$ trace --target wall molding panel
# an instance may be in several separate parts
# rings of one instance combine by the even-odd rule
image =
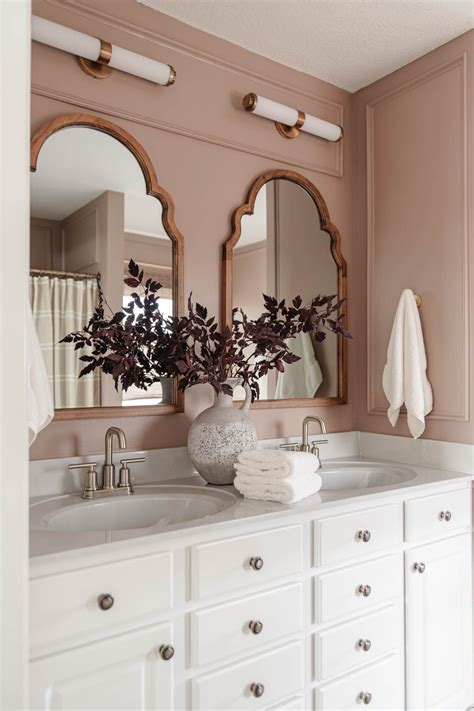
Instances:
[[[442,374],[439,361],[434,376],[439,387],[442,377],[458,378],[456,394],[451,401],[441,389],[441,404],[437,404],[434,386],[434,409],[428,420],[459,422],[469,422],[471,381],[469,346],[471,311],[470,296],[471,290],[469,264],[469,168],[468,145],[468,54],[463,52],[368,102],[365,107],[366,124],[367,194],[367,415],[387,415],[381,396],[381,344],[380,329],[387,327],[383,320],[391,320],[394,313],[387,309],[387,304],[392,309],[394,291],[410,288],[421,292],[424,299],[421,310],[428,360],[428,376],[430,376],[430,343],[435,337],[436,310],[441,308],[443,298],[449,301],[453,314],[459,314],[459,320],[455,321],[455,371]],[[427,89],[432,82],[441,82],[439,90],[441,96],[449,82],[451,95],[457,97],[456,101],[443,108],[453,130],[453,136],[439,145],[440,161],[447,159],[450,167],[459,155],[459,173],[455,170],[451,177],[460,187],[458,193],[446,191],[446,210],[439,213],[443,215],[450,209],[450,221],[443,229],[442,238],[432,245],[433,250],[437,251],[433,259],[443,262],[443,250],[457,250],[450,255],[463,274],[458,290],[440,292],[431,275],[420,269],[416,278],[410,265],[403,265],[402,248],[393,247],[394,234],[386,235],[379,226],[381,214],[392,211],[396,220],[405,207],[409,213],[408,222],[412,240],[420,236],[421,244],[426,246],[428,226],[417,224],[415,211],[402,185],[400,190],[401,198],[383,191],[385,185],[392,185],[390,176],[380,187],[381,164],[385,156],[392,158],[397,151],[404,152],[400,137],[404,133],[396,127],[393,146],[387,148],[387,137],[391,125],[399,124],[413,107],[413,123],[420,119],[416,114],[420,99],[415,93]],[[393,258],[401,268],[407,266],[407,274],[412,274],[410,282],[396,283],[388,277],[385,281],[380,273],[382,263],[386,268]],[[432,176],[426,175],[426,185],[435,184],[437,192],[433,202],[442,199],[443,187],[451,178],[441,174],[445,165],[441,163],[439,182],[433,182]],[[399,165],[414,166],[415,175],[422,170],[411,156],[401,156]],[[408,138],[413,142],[413,136],[423,132],[423,124],[418,124]],[[437,107],[434,92],[423,95]],[[424,186],[418,183],[416,189],[423,199],[429,200],[423,193]],[[439,345],[439,339],[431,350],[432,358]],[[429,103],[423,110],[425,115],[429,115]],[[435,264],[434,271],[442,269],[442,264]],[[428,265],[432,255],[426,255]],[[439,235],[442,227],[436,225]],[[447,339],[449,333],[444,322]],[[410,153],[410,143],[405,150]],[[385,287],[391,292],[386,296]],[[401,235],[401,239],[407,239],[407,235]]]

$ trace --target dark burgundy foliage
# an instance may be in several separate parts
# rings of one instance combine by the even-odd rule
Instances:
[[[69,334],[62,341],[75,344],[75,349],[89,348],[91,354],[80,356],[86,365],[79,376],[85,375],[97,369],[113,377],[116,387],[120,384],[125,391],[133,385],[145,390],[161,377],[179,376],[179,387],[183,390],[196,384],[210,384],[216,392],[232,394],[232,389],[225,381],[229,378],[238,378],[250,387],[253,400],[259,397],[259,379],[273,369],[283,373],[285,366],[300,359],[289,350],[288,341],[301,332],[311,333],[317,342],[322,342],[329,331],[347,338],[352,338],[342,327],[340,310],[343,302],[335,296],[316,296],[308,306],[302,306],[302,297],[296,296],[290,305],[271,296],[263,295],[264,312],[257,320],[250,320],[241,309],[234,309],[232,326],[219,331],[215,317],[209,317],[206,307],[188,300],[188,315],[181,317],[164,317],[159,308],[159,283],[148,278],[143,284],[144,273],[134,261],[129,262],[129,276],[124,281],[130,287],[141,291],[132,292],[130,304],[106,319],[104,307],[106,303],[99,279],[99,303],[88,324],[79,332]]]

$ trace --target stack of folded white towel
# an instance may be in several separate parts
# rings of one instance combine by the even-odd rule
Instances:
[[[237,462],[234,466],[237,473],[234,483],[235,488],[247,498],[274,501],[282,503],[294,503],[319,491],[322,481],[320,476],[316,473],[319,466],[319,460],[315,455],[306,452],[262,449],[245,451],[239,454]]]

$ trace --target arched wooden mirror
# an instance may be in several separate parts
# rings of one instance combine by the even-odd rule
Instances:
[[[299,294],[305,304],[319,294],[330,295],[337,294],[340,299],[345,299],[347,292],[346,263],[341,253],[339,232],[331,222],[326,204],[321,194],[309,180],[296,172],[285,170],[272,170],[261,175],[250,187],[245,203],[235,210],[232,220],[232,232],[223,249],[223,323],[230,324],[232,320],[232,309],[240,306],[250,318],[257,318],[263,311],[263,293],[288,300]],[[323,406],[346,403],[347,397],[346,340],[330,332],[322,343],[315,343],[308,334],[301,334],[289,344],[301,360],[286,367],[285,373],[271,372],[260,382],[261,398],[253,407],[266,407]],[[343,308],[345,322],[347,309],[346,303]]]
[[[148,391],[131,388],[125,393],[115,390],[112,379],[97,372],[79,379],[78,375],[83,365],[71,344],[59,344],[60,339],[69,332],[81,329],[89,319],[97,301],[97,274],[101,273],[101,281],[107,301],[114,312],[129,300],[129,291],[122,281],[130,258],[141,265],[147,275],[157,279],[163,286],[160,295],[161,309],[170,314],[182,313],[183,289],[183,239],[174,222],[174,206],[171,196],[159,185],[152,162],[141,144],[121,127],[94,115],[67,114],[48,122],[35,131],[31,144],[31,180],[30,297],[34,318],[50,380],[57,419],[74,419],[123,415],[164,414],[182,410],[182,397],[173,379],[163,378]]]

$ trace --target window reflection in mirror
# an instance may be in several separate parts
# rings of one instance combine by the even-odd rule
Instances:
[[[243,215],[241,222],[241,235],[233,250],[232,269],[232,307],[241,307],[250,318],[257,318],[263,311],[262,293],[288,300],[299,294],[306,304],[319,294],[338,295],[338,269],[331,251],[331,236],[321,229],[318,209],[312,198],[304,188],[291,180],[277,179],[265,183],[257,193],[253,215]],[[290,341],[290,347],[301,359],[296,363],[285,366],[285,372],[272,371],[260,381],[261,400],[295,399],[338,396],[338,336],[329,332],[323,342],[317,344],[309,334],[302,333]],[[242,399],[244,392],[240,388],[235,394],[236,399]]]
[[[59,344],[60,339],[70,332],[82,329],[89,319],[97,303],[97,277],[99,273],[108,304],[114,312],[128,302],[131,290],[122,282],[131,257],[151,276],[163,285],[160,295],[162,310],[173,314],[173,244],[162,224],[162,206],[158,199],[147,195],[143,173],[134,155],[116,139],[98,130],[76,126],[61,130],[48,138],[40,153],[36,172],[31,174],[30,298],[34,319],[47,368],[55,409],[168,404],[172,402],[174,392],[170,379],[163,379],[147,391],[133,388],[124,393],[115,390],[112,379],[96,372],[79,379],[79,373],[85,364],[78,359],[87,351],[76,352],[70,344]]]

